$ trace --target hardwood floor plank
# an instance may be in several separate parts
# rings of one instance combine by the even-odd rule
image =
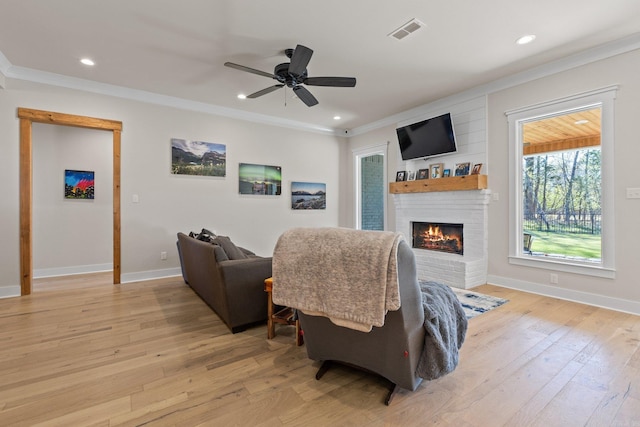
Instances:
[[[509,303],[471,320],[457,369],[446,377],[423,383],[415,392],[400,390],[389,408],[382,403],[387,391],[386,381],[374,375],[342,366],[333,367],[319,382],[314,376],[320,364],[307,358],[305,347],[294,346],[293,327],[280,327],[272,340],[266,339],[266,324],[232,335],[218,317],[179,277],[113,286],[110,273],[35,280],[32,295],[0,300],[0,425],[130,426],[153,425],[187,426],[234,425],[277,426],[407,426],[440,425],[471,426],[504,425],[509,426],[542,425],[546,427],[582,425],[601,426],[640,425],[640,317],[488,285],[473,290],[509,299]]]

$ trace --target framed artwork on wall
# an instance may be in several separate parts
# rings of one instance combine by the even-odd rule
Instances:
[[[95,171],[65,170],[64,187],[64,199],[94,199],[95,193]]]
[[[255,164],[239,163],[239,194],[267,195],[281,195],[281,188],[282,172],[280,166],[272,166]]]
[[[326,183],[297,182],[291,182],[291,208],[295,210],[307,210],[326,209]]]
[[[175,174],[226,177],[226,145],[206,142],[172,138],[171,143],[172,158],[171,173]]]

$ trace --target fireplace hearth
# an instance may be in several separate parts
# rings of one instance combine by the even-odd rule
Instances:
[[[450,253],[464,255],[463,234],[463,224],[442,223],[428,222],[412,222],[412,247],[418,249],[423,249]]]

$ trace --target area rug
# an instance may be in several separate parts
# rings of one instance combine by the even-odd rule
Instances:
[[[470,319],[505,304],[509,300],[467,290],[451,287],[463,307],[467,319]]]

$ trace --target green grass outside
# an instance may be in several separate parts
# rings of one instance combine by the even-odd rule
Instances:
[[[574,257],[580,257],[590,259],[597,259],[601,258],[601,235],[569,233],[546,232],[536,231],[528,231],[524,231],[533,235],[533,239],[531,247],[532,252],[553,255],[560,255]]]

